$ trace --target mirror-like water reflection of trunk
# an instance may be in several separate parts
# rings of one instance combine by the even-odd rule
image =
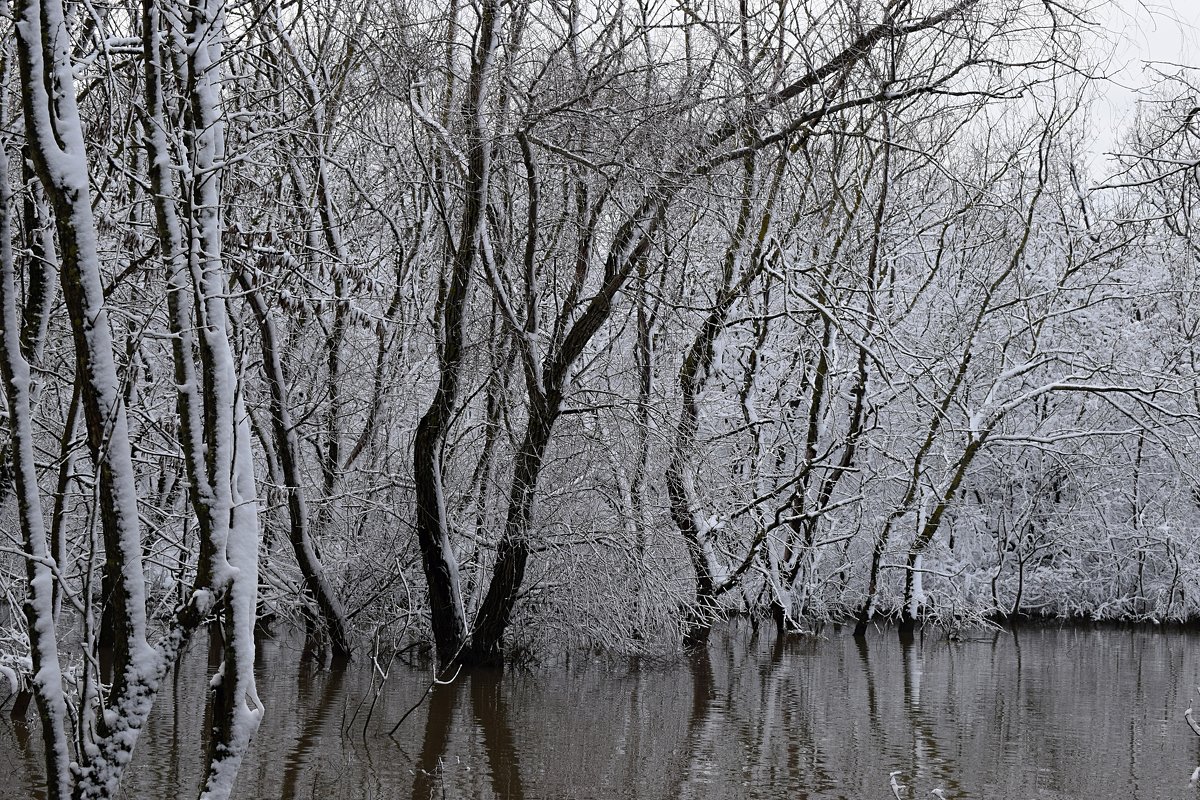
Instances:
[[[696,783],[703,784],[711,763],[707,749],[718,721],[719,711],[716,707],[716,696],[710,647],[702,647],[688,656],[688,671],[690,678],[691,698],[687,718],[686,736],[681,750],[682,762],[675,776],[673,795],[677,797],[689,796],[691,787]]]
[[[870,723],[869,729],[873,736],[882,736],[884,730],[881,723],[878,698],[870,657],[870,645],[865,637],[853,637],[854,645],[857,651],[866,684],[866,694],[867,706]]]
[[[421,748],[414,767],[411,800],[429,800],[442,795],[444,777],[443,767],[451,736],[458,699],[463,690],[459,680],[445,685],[434,685],[426,702],[428,709]]]
[[[900,637],[903,667],[904,701],[908,725],[912,736],[911,759],[908,774],[922,786],[927,785],[947,791],[953,796],[959,787],[952,768],[941,752],[933,716],[922,708],[922,682],[925,670],[924,661],[927,648],[932,646],[924,643],[924,631],[921,635],[922,642],[918,645],[912,637]]]
[[[500,672],[484,670],[470,677],[470,693],[472,716],[482,733],[494,797],[512,800],[524,800],[521,781],[520,762],[509,719],[502,677]]]

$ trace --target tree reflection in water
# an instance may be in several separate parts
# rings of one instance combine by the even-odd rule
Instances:
[[[672,800],[692,798],[820,799],[887,797],[890,771],[920,797],[939,787],[949,796],[1000,800],[1161,797],[1176,793],[1198,761],[1196,740],[1181,720],[1200,670],[1200,635],[1177,631],[1032,628],[980,632],[956,643],[928,630],[904,641],[886,627],[857,642],[846,629],[780,639],[736,623],[714,632],[707,648],[690,656],[631,659],[583,656],[500,673],[465,675],[431,692],[390,739],[386,733],[430,688],[430,671],[393,664],[382,690],[370,664],[355,663],[340,673],[302,663],[299,643],[264,641],[259,663],[261,694],[269,712],[238,780],[234,800],[333,798],[337,800],[468,798],[507,800]],[[202,642],[196,642],[168,683],[131,771],[125,795],[132,799],[194,796],[203,766],[204,687],[211,674]],[[0,722],[0,768],[10,777],[0,796],[38,798],[37,726],[9,720],[10,706]],[[373,716],[358,710],[369,706],[379,693]]]

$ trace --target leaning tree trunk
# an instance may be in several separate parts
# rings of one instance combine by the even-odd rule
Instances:
[[[530,419],[524,440],[516,455],[507,516],[503,535],[499,543],[493,576],[477,617],[470,648],[464,658],[469,664],[479,666],[501,666],[503,661],[503,635],[508,626],[523,582],[530,551],[527,533],[531,523],[538,480],[554,424],[560,413],[561,398],[556,395],[538,398],[530,410]]]
[[[70,791],[71,757],[66,734],[67,712],[54,622],[56,589],[53,554],[49,552],[37,478],[30,397],[31,371],[23,351],[12,246],[12,200],[8,170],[8,141],[0,141],[0,338],[0,368],[8,404],[12,465],[23,542],[28,590],[25,608],[32,666],[32,690],[40,717],[47,778],[47,800],[67,800]],[[7,69],[0,68],[0,77],[6,77]]]
[[[263,368],[270,393],[270,414],[283,487],[286,494],[289,517],[289,539],[304,580],[304,590],[316,605],[329,635],[334,661],[343,661],[350,656],[352,648],[349,626],[344,609],[325,576],[323,566],[313,546],[309,525],[310,518],[302,482],[299,442],[287,403],[287,385],[280,352],[277,331],[271,313],[256,286],[252,285],[243,273],[239,278],[258,326]]]
[[[755,152],[751,152],[742,159],[743,172],[741,200],[733,232],[722,261],[721,284],[716,297],[686,353],[677,377],[682,398],[680,415],[666,477],[670,514],[687,546],[696,578],[695,602],[685,623],[684,642],[689,648],[706,642],[717,613],[718,597],[736,584],[744,568],[731,571],[718,555],[715,533],[702,506],[696,488],[697,438],[703,411],[701,398],[715,361],[717,344],[726,329],[730,315],[738,301],[765,267],[762,248],[770,232],[773,207],[783,173],[783,161],[778,162],[756,225],[752,225],[757,177]],[[755,243],[749,264],[743,267],[747,242]],[[752,558],[762,540],[760,536],[749,548]]]

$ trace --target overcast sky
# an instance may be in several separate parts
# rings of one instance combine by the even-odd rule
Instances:
[[[1146,61],[1156,62],[1161,70],[1171,72],[1170,63],[1200,66],[1200,0],[1113,0],[1100,8],[1099,17],[1105,22],[1111,38],[1112,59],[1110,69],[1115,80],[1105,85],[1095,111],[1099,134],[1092,151],[1098,155],[1114,149],[1122,127],[1132,117],[1137,97],[1136,91],[1154,83],[1154,75],[1147,67]],[[1105,171],[1102,161],[1092,165],[1099,172]]]

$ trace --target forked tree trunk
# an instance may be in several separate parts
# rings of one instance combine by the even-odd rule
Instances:
[[[440,309],[438,386],[426,412],[418,422],[413,445],[413,455],[416,508],[416,529],[429,596],[430,618],[438,662],[443,669],[449,667],[462,652],[467,643],[468,630],[464,611],[458,562],[450,538],[450,524],[445,493],[442,459],[446,438],[459,395],[467,313],[482,230],[486,222],[491,151],[485,112],[490,76],[502,26],[499,2],[487,0],[482,4],[477,40],[464,108],[468,126],[466,198],[460,233]]]
[[[638,264],[644,259],[665,212],[665,198],[659,193],[650,193],[618,229],[605,262],[605,282],[572,325],[563,325],[560,342],[542,357],[532,345],[533,337],[513,317],[509,317],[523,352],[530,406],[525,436],[516,455],[505,526],[487,595],[483,601],[465,659],[467,664],[499,667],[503,661],[503,640],[523,582],[530,551],[529,536],[540,475],[556,421],[560,418],[563,393],[577,359],[610,317],[616,297]],[[494,273],[494,264],[488,264],[493,291],[504,292]],[[512,302],[506,296],[502,305],[511,316]]]

